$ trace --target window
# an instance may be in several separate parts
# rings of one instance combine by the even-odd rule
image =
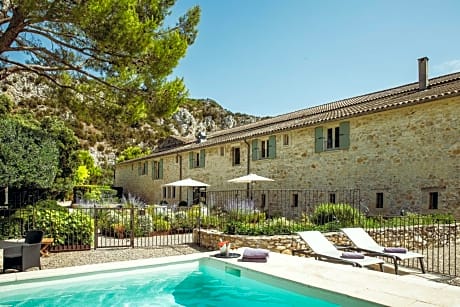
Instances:
[[[439,196],[438,192],[430,192],[429,195],[429,209],[438,209],[438,202]]]
[[[232,148],[232,164],[233,166],[238,165],[240,165],[241,161],[240,160],[240,149],[239,147],[236,147]]]
[[[285,146],[289,145],[289,136],[288,134],[284,134],[283,137],[283,145]]]
[[[144,162],[138,162],[138,175],[140,176],[149,174],[148,173],[148,161]]]
[[[189,155],[189,168],[204,168],[205,166],[205,150],[203,149],[198,152],[190,152]]]
[[[226,147],[222,146],[220,148],[220,156],[224,156],[225,152],[225,148]]]
[[[383,196],[384,196],[382,192],[378,192],[377,194],[376,192],[376,208],[383,208]]]
[[[328,128],[327,131],[327,146],[326,144],[327,149],[331,149],[340,148],[340,131],[339,127],[334,127],[336,128]]]
[[[162,196],[163,199],[167,198],[167,191],[166,187],[163,187],[162,190],[163,198]]]
[[[290,206],[294,207],[298,207],[299,203],[299,195],[296,193],[292,195],[292,205]]]
[[[163,159],[158,160],[160,161],[153,161],[152,164],[152,179],[163,179]]]
[[[329,202],[333,204],[337,203],[336,202],[336,194],[334,193],[330,193],[329,196]]]
[[[345,149],[349,147],[349,122],[343,122],[338,125],[340,126],[326,128],[322,127],[315,127],[315,152],[321,152],[327,150],[341,149]]]
[[[276,136],[271,136],[267,139],[262,140],[256,139],[252,140],[252,160],[268,159],[272,159],[276,157]]]

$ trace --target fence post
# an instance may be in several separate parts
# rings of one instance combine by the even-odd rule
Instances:
[[[98,246],[98,241],[99,237],[98,230],[98,209],[95,205],[94,210],[94,249],[95,251]]]
[[[134,230],[135,232],[134,225],[134,210],[135,210],[134,206],[130,208],[130,231],[130,247],[133,248],[134,248],[134,234],[135,236]]]

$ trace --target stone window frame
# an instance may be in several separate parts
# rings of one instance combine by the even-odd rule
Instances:
[[[442,193],[446,188],[445,186],[432,186],[430,187],[423,187],[421,188],[422,192],[422,203],[427,205],[428,210],[439,210],[441,205]]]
[[[283,146],[289,146],[290,144],[290,135],[287,133],[286,133],[282,135],[282,137],[283,143],[282,141]]]

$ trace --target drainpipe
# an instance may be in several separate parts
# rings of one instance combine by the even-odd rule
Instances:
[[[247,174],[251,173],[250,172],[250,145],[246,139],[244,139],[244,142],[247,146]]]
[[[244,142],[247,146],[247,174],[250,174],[250,146],[249,142],[245,139],[244,138]],[[249,191],[250,185],[248,182],[247,187],[247,191]]]
[[[182,180],[183,173],[182,170],[182,155],[178,154],[175,156],[178,158],[179,166],[179,180]],[[179,201],[181,201],[182,197],[182,187],[179,187],[179,199],[180,197]]]

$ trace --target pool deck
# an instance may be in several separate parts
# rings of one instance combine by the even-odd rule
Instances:
[[[312,258],[297,257],[270,252],[267,263],[242,262],[238,259],[234,258],[229,259],[213,258],[239,267],[272,275],[306,285],[389,306],[460,306],[460,287],[432,281],[429,274],[422,274],[416,271],[407,271],[401,270],[401,275],[395,275],[391,270],[392,265],[385,266],[385,272],[370,269],[353,267],[349,265],[319,261]],[[15,281],[30,281],[45,278],[93,272],[165,264],[177,262],[197,260],[210,257],[217,252],[207,252],[187,255],[107,263],[19,273],[0,274],[0,293],[11,290]],[[244,247],[233,252],[243,253]]]

